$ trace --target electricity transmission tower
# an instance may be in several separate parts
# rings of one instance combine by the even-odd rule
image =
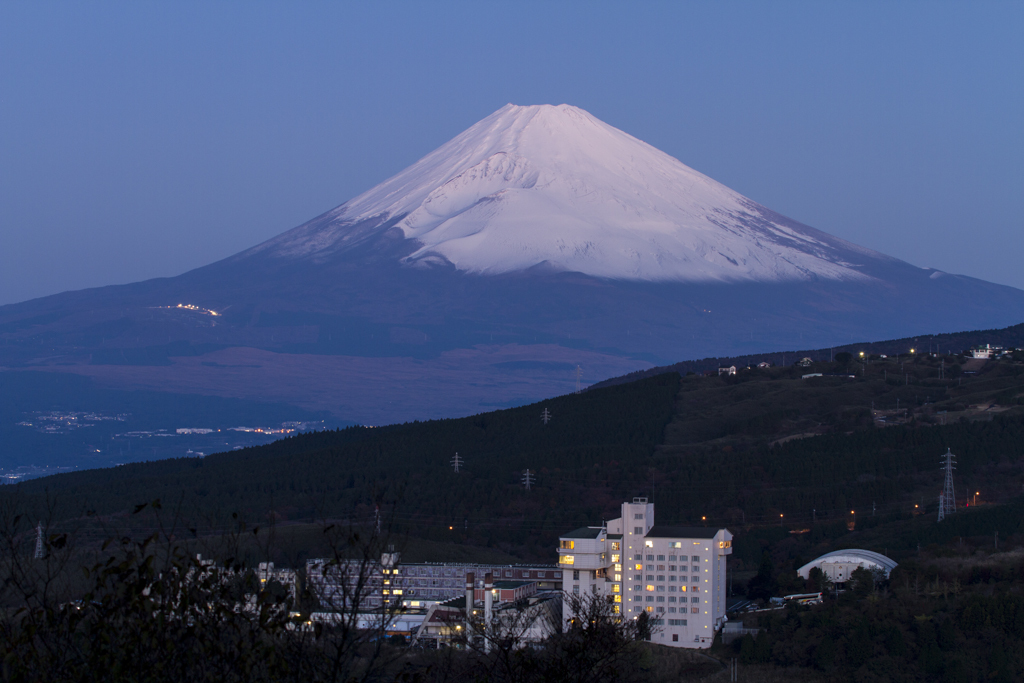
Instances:
[[[34,558],[37,559],[42,559],[44,555],[43,532],[41,522],[39,522],[37,526],[37,535]]]
[[[541,418],[542,422],[546,425],[550,421],[551,417],[550,411],[546,408],[542,411]]]
[[[535,481],[535,477],[528,468],[524,473],[522,479],[522,483],[524,484],[526,491],[531,491],[531,486]]]
[[[940,495],[939,504],[938,520],[941,521],[947,516],[955,513],[955,497],[953,481],[953,471],[955,468],[955,456],[947,447],[947,454],[945,454],[943,467],[945,471],[945,479],[943,491]]]
[[[453,467],[455,473],[459,473],[460,467],[464,464],[464,460],[456,453],[450,463]]]

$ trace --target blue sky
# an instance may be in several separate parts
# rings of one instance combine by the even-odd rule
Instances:
[[[62,3],[0,3],[0,304],[80,288],[174,275],[229,255],[288,229],[373,186],[504,104],[571,103],[644,140],[753,199],[806,224],[914,263],[1024,288],[1024,3],[857,2],[689,3],[518,2],[242,3]]]

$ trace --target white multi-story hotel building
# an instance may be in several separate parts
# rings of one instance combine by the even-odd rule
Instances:
[[[567,603],[572,595],[591,593],[607,596],[613,603],[614,612],[626,618],[635,618],[646,611],[653,621],[653,642],[670,646],[705,648],[711,646],[716,632],[725,621],[726,556],[731,554],[732,534],[724,528],[654,526],[654,505],[645,498],[634,498],[633,503],[622,503],[622,516],[599,527],[584,527],[560,536],[559,565],[563,569],[562,582]],[[570,607],[566,603],[563,618],[570,617]]]

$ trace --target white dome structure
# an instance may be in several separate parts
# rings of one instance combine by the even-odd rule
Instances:
[[[807,579],[812,568],[817,567],[834,583],[843,583],[848,581],[853,571],[859,568],[872,570],[876,568],[884,572],[885,578],[889,578],[890,572],[898,565],[892,559],[876,552],[860,549],[845,549],[828,553],[800,567],[797,571],[802,578]]]

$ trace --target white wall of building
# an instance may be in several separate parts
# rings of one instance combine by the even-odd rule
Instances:
[[[652,641],[665,645],[683,647],[710,647],[716,632],[725,621],[726,558],[731,552],[732,534],[724,529],[662,527],[662,532],[654,525],[654,505],[639,497],[622,505],[622,517],[610,521],[602,528],[595,527],[578,530],[560,539],[560,565],[563,570],[563,591],[568,595],[588,592],[611,596],[624,618],[636,618],[644,611],[657,620]],[[570,616],[568,603],[563,618]],[[593,530],[594,538],[578,538],[590,534]]]

